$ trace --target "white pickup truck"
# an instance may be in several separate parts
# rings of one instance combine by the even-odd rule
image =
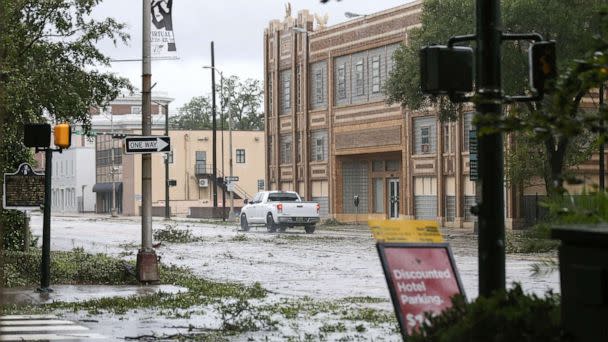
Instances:
[[[251,225],[266,225],[269,232],[276,232],[277,229],[283,233],[288,227],[300,226],[304,226],[306,233],[311,234],[315,231],[315,226],[319,221],[319,216],[320,204],[313,202],[304,202],[296,192],[276,191],[263,191],[257,193],[251,201],[246,201],[246,205],[242,208],[240,218],[240,223],[242,230],[248,231]]]

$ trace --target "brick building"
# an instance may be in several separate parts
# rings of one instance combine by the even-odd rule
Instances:
[[[472,227],[475,217],[469,212],[476,199],[475,183],[469,179],[469,132],[472,128],[473,111],[465,111],[457,121],[441,122],[433,109],[409,112],[396,105],[388,106],[382,88],[393,66],[392,54],[402,42],[407,44],[409,30],[420,26],[422,1],[416,1],[329,27],[314,24],[313,16],[306,10],[299,11],[297,19],[287,15],[284,20],[272,20],[264,33],[265,70],[266,156],[267,160],[266,181],[270,189],[296,190],[307,199],[320,202],[325,212],[340,220],[353,222],[357,217],[387,218],[432,219],[447,227]],[[524,189],[506,189],[505,214],[507,227],[520,227],[527,222],[527,213],[538,209],[524,205],[545,192],[541,186]],[[597,184],[597,154],[578,168],[587,184]],[[353,196],[359,196],[359,207],[354,206]]]

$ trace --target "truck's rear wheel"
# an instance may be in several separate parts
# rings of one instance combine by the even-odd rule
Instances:
[[[316,225],[312,224],[314,225],[306,225],[305,227],[305,231],[307,234],[311,234],[314,233],[315,229],[316,229]]]
[[[248,224],[246,215],[244,214],[242,214],[240,218],[240,225],[242,230],[245,231],[249,231],[250,227]]]
[[[277,225],[275,223],[271,213],[268,213],[266,219],[266,225],[268,232],[274,233],[277,229]]]

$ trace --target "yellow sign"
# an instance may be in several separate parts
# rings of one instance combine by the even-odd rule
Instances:
[[[374,237],[378,242],[411,243],[439,243],[444,241],[439,229],[437,222],[428,220],[369,220],[368,224]]]

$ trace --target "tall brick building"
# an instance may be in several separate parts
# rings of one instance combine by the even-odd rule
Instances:
[[[270,189],[296,190],[307,199],[320,202],[326,213],[340,220],[353,221],[358,218],[391,218],[432,219],[447,227],[472,227],[475,218],[468,209],[475,203],[475,183],[469,180],[469,135],[473,112],[464,113],[457,121],[442,123],[432,108],[415,112],[407,112],[398,105],[387,105],[383,87],[393,66],[392,54],[402,42],[407,44],[410,29],[419,27],[423,1],[416,1],[329,27],[315,25],[313,17],[306,9],[299,12],[296,19],[287,14],[284,20],[271,21],[264,35],[266,97],[265,101],[267,157],[266,183]],[[508,188],[505,212],[508,226],[517,227],[523,223],[523,193]],[[354,206],[353,196],[359,196],[359,207]]]

